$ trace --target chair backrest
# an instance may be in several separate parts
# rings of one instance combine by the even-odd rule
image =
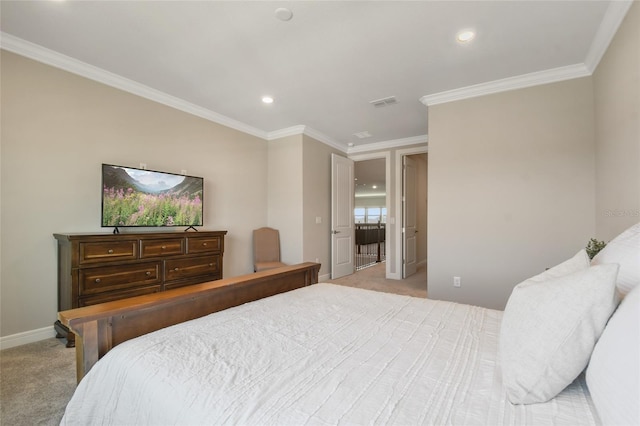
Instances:
[[[279,231],[275,229],[267,227],[263,227],[253,231],[254,264],[264,262],[280,262],[280,250]]]

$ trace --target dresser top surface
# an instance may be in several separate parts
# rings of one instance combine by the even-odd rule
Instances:
[[[125,232],[116,234],[110,233],[53,233],[54,238],[65,241],[78,240],[107,240],[112,241],[116,240],[139,239],[185,238],[207,237],[224,235],[228,232],[226,230],[222,231],[172,231],[156,232]]]

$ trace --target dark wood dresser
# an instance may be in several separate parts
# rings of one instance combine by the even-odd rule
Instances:
[[[223,277],[224,236],[228,231],[200,231],[196,232],[170,232],[103,234],[54,234],[58,244],[58,311],[101,303],[219,279]],[[58,321],[54,324],[58,337],[67,337],[67,347],[75,346],[75,335]]]

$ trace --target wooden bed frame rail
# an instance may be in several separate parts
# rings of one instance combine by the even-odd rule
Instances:
[[[213,281],[151,294],[64,311],[58,313],[58,319],[76,335],[76,365],[78,383],[95,363],[113,347],[125,341],[153,331],[256,300],[317,283],[320,264],[308,262],[297,265],[288,266],[256,273]]]

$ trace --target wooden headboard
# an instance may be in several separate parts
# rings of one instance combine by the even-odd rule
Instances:
[[[120,343],[153,331],[256,300],[317,283],[320,264],[308,262],[297,265],[284,267],[246,275],[218,280],[151,294],[59,312],[58,319],[76,335],[76,361],[78,383],[97,361],[112,348]]]

